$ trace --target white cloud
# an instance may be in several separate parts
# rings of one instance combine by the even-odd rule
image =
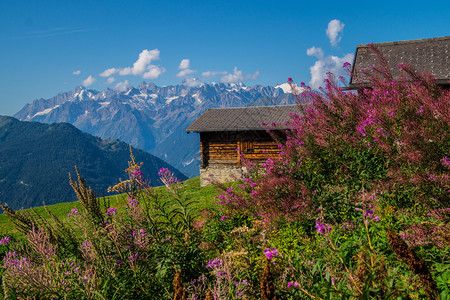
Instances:
[[[245,80],[255,80],[260,74],[259,70],[258,72],[257,70],[254,74],[249,74],[245,76],[244,75],[242,71],[237,69],[237,67],[234,67],[233,72],[232,74],[228,73],[221,77],[220,81],[224,83],[237,83],[241,82]]]
[[[315,48],[317,47],[314,46],[308,49],[307,50],[307,55],[310,56],[314,56],[319,59],[322,59],[324,56],[323,50],[319,47]]]
[[[72,74],[74,75],[78,75],[82,72],[79,70],[75,70],[77,71],[73,71]]]
[[[119,70],[119,69],[114,68],[110,68],[108,69],[107,69],[101,73],[100,72],[99,76],[104,77],[108,77],[120,71]]]
[[[248,74],[245,79],[248,80],[255,80],[259,77],[260,73],[259,69],[258,71],[257,71],[253,74]]]
[[[237,69],[237,67],[234,67],[233,74],[227,74],[221,77],[220,81],[224,83],[235,83],[242,82],[244,79],[243,73],[242,71]]]
[[[86,87],[90,86],[92,84],[96,81],[96,79],[90,75],[89,76],[89,77],[82,81],[82,85]]]
[[[133,65],[133,67],[124,68],[119,72],[123,72],[125,74],[118,74],[123,75],[130,75],[128,74],[137,75],[143,74],[146,71],[152,60],[157,60],[159,59],[160,51],[156,49],[150,51],[146,49],[139,54],[139,58],[138,59]],[[127,74],[127,72],[131,73]]]
[[[345,24],[344,24],[340,21],[336,19],[332,19],[328,24],[328,27],[326,31],[327,36],[330,40],[331,46],[336,47],[341,40],[342,39],[342,35]]]
[[[196,72],[196,70],[189,69],[190,65],[190,60],[188,59],[183,59],[180,63],[179,67],[177,68],[181,70],[176,76],[179,77],[184,77],[188,75]]]
[[[183,59],[180,63],[179,67],[177,68],[181,70],[188,69],[190,65],[190,60],[188,59]]]
[[[207,72],[202,72],[202,76],[205,77],[212,77],[218,75],[224,75],[228,73],[225,71],[205,71]]]
[[[115,81],[115,78],[113,77],[109,77],[107,80],[107,84],[110,84]]]
[[[180,70],[182,71],[178,72],[176,76],[179,77],[185,77],[185,76],[196,72],[195,70],[187,69],[183,69],[185,70]]]
[[[159,67],[157,66],[151,65],[147,67],[147,69],[148,71],[141,75],[145,79],[155,79],[167,70],[164,68]]]
[[[314,89],[316,89],[323,84],[323,80],[327,78],[326,73],[331,72],[337,77],[343,75],[347,75],[342,65],[346,62],[352,62],[355,54],[349,53],[342,57],[332,56],[327,56],[322,59],[317,60],[314,65],[310,67],[311,79],[309,85]]]
[[[121,68],[118,70],[118,74],[122,76],[131,75],[132,75],[132,67],[124,67],[126,68]]]
[[[150,50],[144,49],[139,55],[138,59],[135,62],[132,67],[116,68],[111,68],[107,69],[100,74],[99,75],[103,77],[108,77],[112,75],[117,73],[122,76],[131,75],[140,76],[146,79],[154,79],[166,71],[164,68],[152,65],[151,62],[160,59],[160,51],[157,49]]]
[[[182,83],[184,85],[188,87],[198,87],[203,85],[203,83],[199,80],[195,78],[189,78],[185,79]]]
[[[115,87],[113,88],[116,90],[120,92],[122,92],[126,91],[129,85],[129,84],[128,80],[125,80],[125,81],[117,83]]]

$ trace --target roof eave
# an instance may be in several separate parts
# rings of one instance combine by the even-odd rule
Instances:
[[[227,129],[220,128],[200,129],[186,129],[187,133],[192,132],[198,133],[205,132],[228,132],[235,131],[233,132],[252,131],[258,131],[277,130],[288,130],[289,128],[290,127],[285,127],[279,128],[273,127],[275,128],[225,128]]]
[[[362,88],[370,88],[372,87],[369,82],[365,82],[360,84],[350,83],[348,87],[343,88],[344,91],[361,89]],[[444,79],[439,79],[437,80],[436,81],[438,86],[445,87],[450,87],[450,80]]]

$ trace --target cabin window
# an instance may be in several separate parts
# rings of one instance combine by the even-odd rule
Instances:
[[[254,143],[252,142],[247,142],[247,152],[245,153],[254,153]]]
[[[243,154],[249,154],[254,153],[254,143],[252,142],[240,142],[240,147],[242,155]]]

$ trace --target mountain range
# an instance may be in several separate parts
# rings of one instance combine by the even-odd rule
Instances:
[[[123,172],[128,166],[130,159],[130,148],[128,144],[117,140],[109,139],[104,140],[81,131],[70,124],[64,123],[45,124],[36,122],[23,122],[11,117],[0,116],[0,202],[5,203],[13,209],[41,206],[44,201],[47,205],[64,202],[75,201],[77,197],[69,184],[69,172],[76,179],[75,165],[80,174],[98,195],[108,195],[107,188],[118,183],[120,178],[127,179],[127,175]],[[161,168],[167,168],[171,171],[181,180],[188,179],[182,173],[160,159],[142,150],[132,149],[137,162],[143,162],[142,169],[145,178],[150,180],[153,185],[159,185],[157,172]]]
[[[187,134],[185,130],[191,124],[204,112],[211,108],[293,104],[295,101],[286,84],[277,87],[263,86],[248,87],[242,84],[234,84],[214,83],[191,86],[187,83],[171,86],[159,87],[152,83],[142,82],[138,87],[130,87],[123,91],[108,89],[100,92],[82,87],[78,87],[72,91],[62,93],[48,99],[37,99],[23,107],[14,117],[23,121],[33,121],[47,123],[54,123],[65,122],[73,125],[82,131],[101,138],[109,138],[121,140],[158,157],[171,164],[189,177],[198,176],[199,172],[199,138],[197,134]]]

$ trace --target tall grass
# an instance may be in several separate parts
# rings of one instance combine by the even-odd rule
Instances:
[[[189,198],[196,199],[196,208],[199,212],[205,209],[213,209],[215,201],[214,199],[218,190],[212,186],[200,187],[200,177],[194,177],[183,182],[184,192]],[[15,239],[23,239],[24,235],[18,230],[14,224],[6,214],[2,213],[0,216],[0,236],[9,236]],[[72,209],[81,209],[81,204],[77,201],[72,202],[68,202],[45,206],[50,211],[58,217],[62,219],[69,214]],[[124,209],[125,205],[121,200],[121,195],[111,195],[106,196],[106,200],[110,202],[112,207],[116,207],[119,209]],[[36,213],[42,216],[49,221],[51,221],[50,216],[45,212],[44,206],[32,208]],[[166,190],[165,186],[155,187],[155,193],[165,193]]]

